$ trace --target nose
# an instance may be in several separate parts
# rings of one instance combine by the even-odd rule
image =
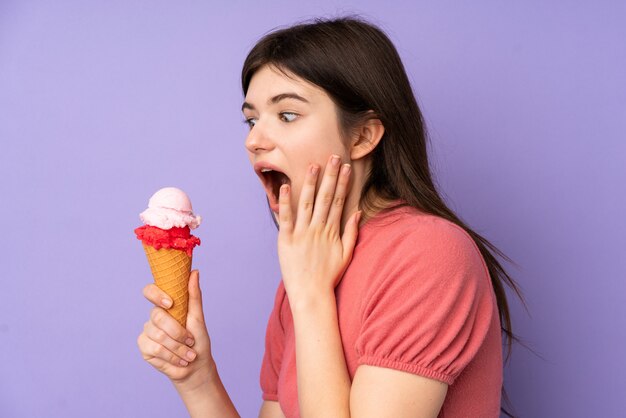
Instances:
[[[247,137],[245,142],[245,146],[249,152],[256,154],[269,151],[274,148],[274,143],[271,139],[271,134],[267,130],[260,122],[259,119],[254,126],[250,131]]]

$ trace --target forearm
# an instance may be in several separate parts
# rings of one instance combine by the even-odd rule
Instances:
[[[321,417],[350,417],[349,403],[351,383],[345,360],[339,329],[335,296],[332,291],[329,295],[322,295],[299,302],[291,306],[294,321],[296,348],[296,357],[298,397],[302,418]]]
[[[234,417],[241,418],[234,406],[220,378],[216,367],[214,367],[210,377],[200,384],[192,387],[174,384],[189,413],[191,418],[207,418],[220,417],[229,418]]]

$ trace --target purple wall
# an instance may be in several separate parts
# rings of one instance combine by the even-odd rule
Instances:
[[[516,300],[511,301],[515,330],[538,355],[518,346],[505,372],[506,386],[519,414],[525,417],[620,416],[626,387],[625,266],[626,52],[626,7],[618,1],[572,2],[567,6],[494,2],[459,4],[361,1],[348,5],[325,1],[294,7],[292,2],[232,2],[228,6],[197,1],[184,7],[163,1],[108,2],[3,0],[0,4],[0,232],[1,289],[0,318],[0,417],[183,417],[185,409],[168,381],[142,360],[135,343],[150,309],[140,291],[151,279],[142,249],[131,233],[152,191],[171,184],[186,189],[205,222],[198,232],[203,241],[193,263],[201,270],[206,312],[215,353],[225,384],[243,417],[256,416],[261,401],[258,380],[265,328],[279,274],[275,250],[275,231],[265,207],[264,194],[248,164],[243,145],[246,132],[239,109],[242,101],[238,77],[245,55],[257,38],[272,28],[307,17],[355,11],[386,28],[400,51],[426,116],[432,136],[433,162],[442,190],[457,213],[521,265],[510,270],[526,293],[530,316]]]

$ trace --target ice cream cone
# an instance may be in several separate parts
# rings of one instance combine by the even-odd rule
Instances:
[[[148,259],[154,280],[157,286],[171,297],[173,304],[171,308],[167,310],[183,327],[186,327],[186,320],[188,309],[188,282],[191,270],[192,257],[188,255],[185,251],[174,249],[161,249],[157,250],[153,247],[149,245],[143,244],[144,250]]]

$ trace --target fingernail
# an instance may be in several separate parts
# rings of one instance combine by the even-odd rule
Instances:
[[[289,186],[287,185],[282,185],[280,188],[280,195],[285,196],[287,195]]]
[[[189,363],[186,361],[182,359],[179,362],[180,365],[183,366],[187,366]]]
[[[348,164],[344,164],[342,167],[342,171],[340,172],[344,175],[348,175],[349,174],[351,170],[351,166]]]
[[[189,351],[186,353],[186,357],[190,360],[194,360],[196,356],[196,355],[193,351]]]
[[[335,155],[336,156],[333,156],[331,160],[331,164],[334,166],[338,166],[338,165],[340,161],[340,157]]]
[[[171,307],[172,303],[172,301],[168,299],[162,299],[162,306],[166,308],[167,308]]]
[[[355,223],[358,225],[360,221],[362,213],[362,211],[359,211],[356,216]]]
[[[319,167],[316,165],[312,165],[314,166],[311,166],[310,170],[311,174],[316,175],[318,173]]]
[[[194,345],[194,340],[191,338],[187,338],[186,341],[186,345],[190,346],[190,347]]]

